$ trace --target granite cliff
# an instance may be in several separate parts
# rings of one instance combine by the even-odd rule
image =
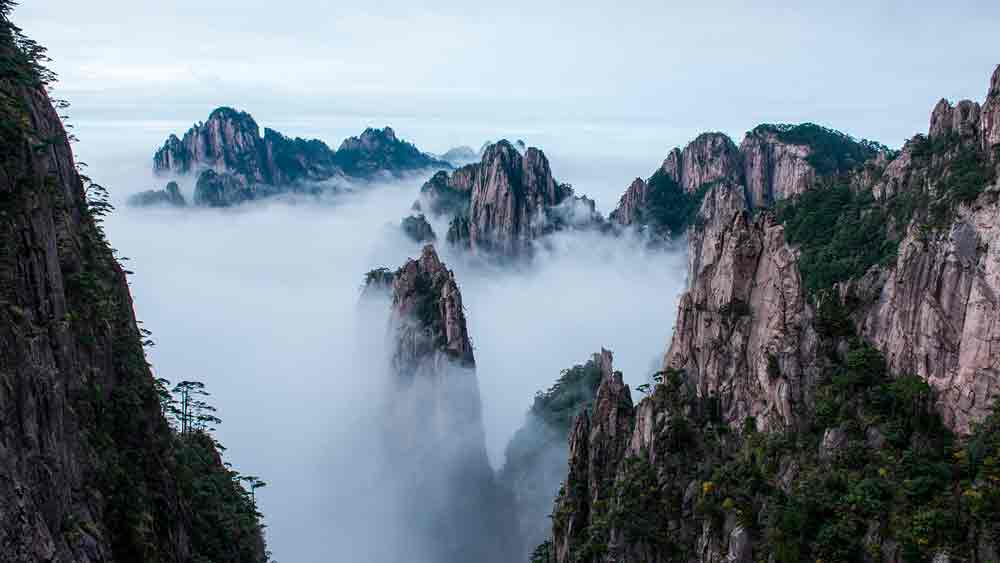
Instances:
[[[509,258],[530,254],[533,242],[547,234],[565,228],[589,228],[602,225],[604,220],[596,211],[593,201],[581,196],[575,196],[571,186],[560,183],[554,178],[545,154],[535,147],[526,148],[521,152],[505,139],[484,148],[480,162],[464,166],[451,173],[439,172],[422,187],[420,198],[414,206],[418,209],[425,209],[432,214],[452,217],[447,238],[449,242],[479,254]]]
[[[610,369],[606,371],[592,411],[578,416],[569,439],[569,469],[553,512],[553,536],[535,551],[534,561],[688,561],[692,562],[813,561],[996,561],[1000,530],[1000,474],[994,458],[1000,451],[996,346],[1000,309],[996,234],[1000,220],[998,108],[1000,104],[1000,66],[982,103],[941,101],[933,110],[928,135],[916,135],[898,152],[817,126],[761,126],[748,133],[738,149],[711,134],[670,155],[649,181],[637,180],[626,192],[613,218],[623,224],[651,224],[647,211],[655,182],[696,211],[669,224],[674,234],[687,234],[689,274],[663,367],[637,406]]]
[[[144,334],[137,326],[125,274],[104,236],[100,218],[110,210],[104,190],[79,174],[66,133],[46,89],[53,76],[41,65],[39,49],[8,20],[12,3],[0,2],[0,194],[0,377],[0,561],[5,563],[64,562],[186,562],[198,560],[263,563],[267,559],[257,509],[219,456],[215,441],[202,430],[181,434],[169,426],[163,408],[170,394],[151,372],[143,350]]]

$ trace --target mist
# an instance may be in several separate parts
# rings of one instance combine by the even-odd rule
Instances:
[[[126,261],[137,314],[156,342],[149,355],[156,375],[175,382],[187,378],[204,382],[223,422],[215,435],[227,447],[226,458],[241,472],[258,475],[269,484],[256,494],[275,561],[292,562],[407,560],[434,563],[409,532],[395,478],[380,453],[377,430],[385,414],[388,305],[358,305],[364,273],[376,267],[397,268],[421,250],[398,230],[425,178],[419,177],[339,194],[321,200],[292,198],[254,203],[231,209],[140,209],[122,204],[130,194],[165,184],[149,173],[151,152],[170,131],[185,130],[186,124],[125,122],[97,127],[79,126],[77,152],[90,164],[86,173],[109,189],[118,208],[106,221],[109,239]],[[668,342],[686,269],[681,250],[651,250],[633,237],[610,238],[586,231],[555,234],[537,249],[535,260],[528,266],[505,271],[455,253],[443,242],[437,249],[460,283],[475,352],[487,454],[495,471],[504,464],[504,447],[523,422],[535,392],[550,386],[563,369],[583,362],[603,346],[615,351],[617,366],[634,389],[656,369]],[[625,185],[612,179],[647,174],[660,160],[639,166],[626,158],[588,177],[589,158],[566,147],[556,149],[551,165],[558,179],[576,185],[578,194],[599,186],[598,206],[606,214]],[[194,181],[182,178],[181,189],[190,201]],[[320,137],[335,145],[339,137],[328,132]],[[433,225],[443,239],[444,225]]]

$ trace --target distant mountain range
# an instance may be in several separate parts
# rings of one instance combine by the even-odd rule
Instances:
[[[212,112],[206,121],[192,126],[181,138],[172,134],[153,157],[153,171],[161,175],[198,174],[193,201],[195,205],[221,207],[285,193],[318,191],[324,188],[321,184],[367,182],[382,178],[396,178],[420,171],[451,170],[450,162],[420,151],[413,144],[400,139],[389,126],[382,129],[367,128],[360,136],[347,138],[336,151],[320,140],[289,137],[272,129],[264,128],[263,133],[251,114],[228,107],[220,107]],[[136,195],[128,201],[134,205],[185,205],[184,200],[162,190],[151,190]]]

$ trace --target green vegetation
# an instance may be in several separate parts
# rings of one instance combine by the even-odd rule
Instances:
[[[918,197],[910,196],[909,207],[924,217],[924,222],[929,229],[940,229],[950,224],[956,205],[971,203],[981,194],[984,188],[996,179],[996,171],[976,146],[966,143],[956,134],[938,136],[932,139],[922,135],[915,136],[908,142],[914,163],[926,171],[927,179],[934,190],[922,193]]]
[[[914,165],[927,182],[912,182],[886,201],[876,201],[868,189],[852,187],[845,179],[820,179],[813,188],[790,200],[780,202],[775,210],[778,221],[784,225],[787,241],[802,250],[799,267],[807,291],[814,295],[840,282],[861,277],[871,266],[890,263],[895,260],[899,241],[908,224],[915,219],[926,233],[951,225],[957,205],[973,202],[988,184],[995,180],[995,171],[975,147],[965,144],[957,136],[942,136],[932,140],[918,135],[908,143]]]
[[[942,551],[959,560],[969,560],[977,537],[996,534],[1000,521],[1000,407],[966,439],[955,436],[945,427],[934,408],[933,390],[923,379],[913,376],[890,377],[881,353],[851,336],[847,353],[841,356],[827,339],[825,352],[831,363],[816,391],[815,414],[805,428],[780,432],[756,432],[756,423],[749,418],[738,435],[719,426],[709,398],[699,398],[673,377],[652,394],[661,412],[680,413],[686,404],[690,416],[673,415],[658,431],[655,466],[648,462],[648,454],[622,462],[606,526],[622,532],[633,545],[644,545],[671,556],[680,545],[692,549],[693,538],[676,544],[683,534],[666,535],[670,521],[688,520],[681,486],[693,482],[699,486],[693,513],[719,530],[726,519],[732,517],[755,538],[755,555],[772,555],[775,562],[821,561],[828,563],[859,561],[872,546],[864,542],[871,530],[898,543],[903,562],[926,562]],[[844,436],[821,453],[821,443],[830,431]],[[668,438],[678,425],[686,436],[678,442]],[[781,485],[785,475],[795,475],[789,486]]]
[[[819,175],[824,176],[843,174],[859,166],[880,152],[892,153],[888,148],[879,143],[862,139],[858,140],[842,132],[811,123],[801,124],[763,124],[755,128],[752,133],[758,135],[773,133],[780,141],[790,144],[810,146],[811,153],[806,159]]]
[[[551,427],[567,434],[578,414],[591,405],[602,377],[602,371],[596,361],[592,360],[585,364],[577,365],[563,371],[555,384],[545,391],[537,393],[529,413]]]
[[[694,221],[705,195],[714,184],[708,183],[700,187],[693,193],[686,193],[663,169],[658,169],[648,180],[647,198],[643,207],[638,210],[637,223],[648,225],[656,236],[676,237],[682,234]]]
[[[780,202],[776,209],[777,220],[784,225],[786,240],[791,244],[799,246],[802,253],[799,263],[805,289],[814,294],[839,282],[859,278],[874,264],[886,264],[895,259],[899,241],[888,239],[888,217],[883,208],[875,203],[870,191],[855,192],[846,184],[835,182],[827,185],[820,184],[789,201]]]

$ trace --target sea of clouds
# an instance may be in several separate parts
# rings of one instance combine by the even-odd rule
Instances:
[[[164,184],[150,173],[151,153],[170,131],[184,132],[182,123],[122,121],[79,126],[77,151],[91,177],[109,188],[119,209],[106,220],[109,239],[127,261],[137,314],[156,342],[149,355],[157,376],[176,381],[188,378],[205,382],[223,422],[216,433],[236,469],[262,477],[269,485],[258,493],[260,509],[266,516],[268,544],[278,562],[421,560],[391,539],[406,536],[402,514],[373,447],[385,377],[387,307],[358,307],[364,272],[382,266],[394,269],[421,249],[402,235],[397,224],[408,213],[424,178],[385,183],[317,200],[296,198],[254,203],[233,209],[136,209],[122,204],[129,194]],[[685,274],[684,254],[678,249],[652,250],[633,237],[608,237],[592,232],[565,232],[551,237],[528,266],[507,270],[469,259],[440,243],[441,258],[457,273],[475,350],[488,456],[495,470],[504,464],[504,447],[521,423],[536,391],[550,387],[563,369],[584,362],[603,347],[614,351],[616,364],[633,388],[655,372],[668,342]],[[575,157],[572,146],[552,152],[552,167],[557,177],[596,197],[605,215],[631,177],[648,174],[658,161],[641,164],[626,159]],[[190,200],[193,180],[182,180],[182,190]],[[308,131],[320,136],[336,147],[338,136]],[[445,226],[436,222],[435,229],[443,237]]]

